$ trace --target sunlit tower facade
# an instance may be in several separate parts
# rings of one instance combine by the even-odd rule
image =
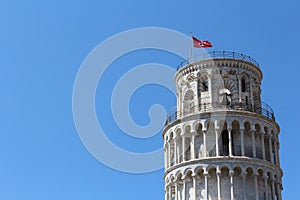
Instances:
[[[184,62],[179,66],[174,78],[177,90],[177,107],[168,114],[166,125],[162,133],[164,140],[165,164],[165,200],[281,200],[282,182],[282,171],[280,167],[279,150],[279,143],[278,136],[281,129],[276,122],[273,110],[261,100],[261,83],[263,75],[258,63],[250,57],[239,53],[221,51],[217,52],[206,53],[197,57],[191,62]]]

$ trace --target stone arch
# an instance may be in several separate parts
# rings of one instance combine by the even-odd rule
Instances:
[[[189,89],[185,92],[184,97],[185,102],[186,101],[190,101],[194,99],[194,91],[191,89]]]
[[[188,89],[184,94],[183,103],[183,115],[185,115],[193,113],[195,108],[194,97],[195,95],[193,90],[192,89]]]
[[[181,180],[184,175],[181,171],[177,171],[175,175],[175,180],[178,181],[176,180]]]
[[[213,157],[216,156],[216,138],[215,127],[215,123],[212,121],[208,121],[207,125],[206,138],[206,149],[207,153],[206,153],[209,157]]]
[[[256,150],[256,158],[263,159],[263,152],[262,148],[263,150],[262,139],[261,134],[262,130],[261,132],[262,127],[261,123],[255,123],[254,127],[255,131],[255,142],[256,146],[255,144]]]
[[[203,123],[199,120],[197,120],[193,122],[192,127],[195,132],[199,131],[197,130],[202,130],[203,128]]]
[[[228,145],[230,145],[229,140],[229,135],[230,131],[229,133],[227,126],[227,122],[225,121],[221,121],[220,124],[220,136],[219,141],[220,149],[219,147],[220,151],[220,155],[223,156],[229,156],[229,150],[230,146]]]
[[[240,124],[238,120],[236,119],[234,119],[231,124],[232,130],[232,139],[233,155],[236,156],[240,156],[242,155],[241,144],[241,135]]]
[[[261,127],[260,123],[255,123],[255,130],[256,132],[260,132],[261,131]]]
[[[200,121],[196,121],[196,123],[194,123],[194,129],[195,131],[194,138],[195,136],[194,141],[194,154],[196,159],[204,157],[205,154],[204,149],[204,145],[203,129],[203,123]]]
[[[247,177],[246,180],[246,185],[250,186],[254,186],[255,184],[255,180],[254,176],[255,172],[254,168],[250,166],[249,165],[246,169],[247,174],[246,177]],[[255,187],[247,187],[246,192],[247,195],[247,199],[255,199]]]
[[[226,165],[222,165],[224,166],[221,166],[220,172],[221,182],[221,199],[230,199],[231,182],[230,181],[230,167]]]
[[[185,177],[189,175],[193,175],[194,174],[194,170],[191,168],[187,168],[183,170],[183,176]]]
[[[268,126],[264,126],[264,138],[265,154],[266,160],[270,162],[271,160],[272,152],[270,150],[269,135],[270,137],[270,130]]]
[[[185,124],[183,128],[184,130],[185,135],[186,133],[190,133],[192,130],[192,126],[189,124]],[[182,132],[182,134],[183,134],[183,133]]]
[[[242,186],[243,184],[242,174],[244,170],[243,167],[237,164],[237,165],[234,166],[233,171],[234,171],[233,178],[234,185],[238,185]],[[243,199],[243,193],[238,189],[240,188],[234,187],[234,193],[235,199]]]
[[[251,127],[251,123],[249,121],[245,121],[244,126],[244,142],[245,156],[248,157],[253,157],[253,152],[252,148],[253,148],[252,142]]]
[[[206,73],[197,73],[199,74],[198,78],[199,76],[198,83],[198,91],[200,95],[201,93],[202,92],[207,92],[209,90],[208,85],[208,74]]]
[[[194,170],[194,174],[197,175],[202,174],[203,175],[205,170],[204,169],[202,166],[197,166]]]
[[[174,138],[179,137],[180,136],[182,132],[182,128],[181,127],[177,127],[175,130]]]
[[[208,169],[208,193],[209,199],[218,199],[217,191],[218,190],[214,189],[215,188],[215,184],[217,181],[217,168],[214,166],[210,166]]]

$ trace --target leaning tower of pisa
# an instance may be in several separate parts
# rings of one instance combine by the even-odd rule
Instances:
[[[217,51],[201,55],[193,59],[193,62],[184,62],[179,66],[174,78],[177,90],[177,107],[169,113],[163,131],[165,159],[165,200],[272,200],[281,200],[282,182],[282,173],[278,151],[279,147],[278,136],[280,130],[271,107],[261,101],[261,88],[262,72],[257,62],[249,56],[233,52]]]

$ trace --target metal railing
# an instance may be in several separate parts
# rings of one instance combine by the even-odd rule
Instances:
[[[206,60],[218,58],[229,58],[243,61],[248,62],[255,65],[255,66],[259,67],[259,63],[255,60],[249,56],[239,53],[235,52],[225,51],[213,51],[211,52],[206,52],[191,58],[192,59],[182,61],[178,66],[177,69],[178,70],[187,65],[191,63],[203,60]]]
[[[178,119],[183,118],[190,115],[210,112],[223,111],[228,111],[233,110],[242,111],[255,112],[253,113],[259,114],[272,120],[275,121],[275,116],[273,111],[271,107],[265,103],[262,103],[261,106],[253,106],[249,104],[237,103],[232,103],[229,105],[221,105],[220,103],[206,104],[205,103],[200,105],[199,106],[198,108],[194,107],[189,109],[184,110],[180,110],[178,111],[176,107],[175,107],[168,112],[165,124],[166,125]]]

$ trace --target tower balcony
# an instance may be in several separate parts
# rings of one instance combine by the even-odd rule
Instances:
[[[177,110],[177,106],[173,108],[168,112],[166,120],[165,125],[167,125],[172,122],[185,117],[197,114],[204,114],[213,112],[234,111],[242,111],[246,112],[255,113],[272,120],[275,122],[276,121],[274,112],[272,108],[267,104],[263,102],[260,106],[254,106],[250,104],[238,103],[232,103],[228,105],[224,105],[221,103],[212,103],[214,104],[206,103],[202,104],[197,107],[192,107],[188,109],[182,110]]]
[[[204,60],[211,60],[220,58],[225,59],[231,59],[239,61],[243,61],[251,64],[254,65],[259,68],[259,64],[256,60],[251,57],[247,55],[235,52],[225,51],[214,51],[210,52],[206,52],[191,58],[190,60],[185,60],[180,63],[177,68],[177,70],[179,70],[185,67],[194,62],[196,62]]]

